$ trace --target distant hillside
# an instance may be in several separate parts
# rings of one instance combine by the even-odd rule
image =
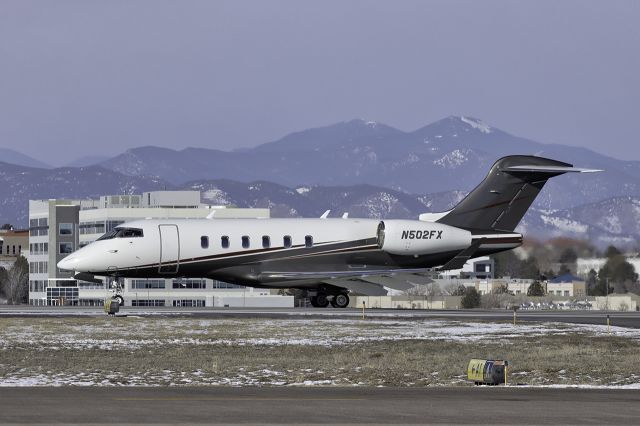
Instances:
[[[551,181],[535,205],[540,209],[567,208],[613,196],[640,196],[640,162],[621,161],[582,148],[560,145],[548,145],[513,136],[473,118],[465,117],[448,117],[412,132],[404,132],[379,123],[356,120],[294,133],[274,142],[267,143],[251,149],[230,152],[200,148],[189,148],[179,151],[164,148],[146,147],[133,149],[102,163],[104,167],[131,176],[152,175],[175,184],[193,180],[226,179],[245,181],[268,181],[291,187],[299,185],[344,186],[366,184],[390,188],[409,193],[420,194],[456,190],[469,191],[483,179],[492,163],[506,154],[533,154],[557,159],[581,166],[605,169],[606,173],[587,176],[564,176]]]
[[[0,162],[3,162],[27,167],[46,168],[51,168],[52,166],[43,162],[21,153],[12,149],[4,148],[0,148]]]
[[[0,163],[0,221],[26,227],[28,199],[65,198],[94,198],[104,194],[133,193],[161,189],[195,189],[201,191],[203,203],[248,207],[271,207],[273,217],[318,216],[329,208],[336,217],[347,211],[351,217],[392,218],[415,218],[422,212],[448,210],[482,180],[495,160],[507,154],[533,154],[561,160],[580,166],[605,169],[604,173],[585,175],[567,175],[553,179],[547,184],[520,226],[528,235],[543,238],[562,235],[589,239],[600,245],[610,243],[634,245],[639,238],[640,162],[617,160],[585,149],[561,145],[548,145],[516,137],[470,117],[448,117],[412,132],[404,132],[380,123],[355,120],[293,133],[279,140],[250,149],[229,152],[202,148],[188,148],[180,151],[150,146],[133,149],[103,162],[98,166],[47,169]],[[78,164],[89,163],[96,159],[80,159]]]
[[[99,167],[43,169],[32,168],[10,164],[0,162],[0,222],[13,224],[19,227],[24,227],[28,225],[28,199],[70,198],[75,199],[97,198],[101,195],[139,193],[143,191],[165,188],[166,183],[155,178],[151,178],[127,176]]]
[[[216,205],[233,205],[241,207],[271,207],[273,217],[319,217],[327,208],[332,211],[330,217],[339,217],[346,212],[351,217],[380,218],[417,218],[420,213],[445,211],[456,205],[467,193],[462,191],[447,191],[429,194],[415,195],[371,185],[335,186],[304,186],[290,187],[263,181],[245,183],[228,180],[201,180],[175,186],[154,178],[126,176],[100,167],[46,169],[36,169],[0,163],[0,179],[7,184],[0,186],[0,222],[13,224],[20,227],[27,227],[28,199],[69,198],[77,199],[96,198],[104,194],[138,193],[149,190],[170,189],[200,190],[202,203]],[[617,197],[568,209],[556,210],[530,209],[518,229],[530,237],[542,239],[559,236],[564,236],[590,240],[594,244],[602,247],[611,244],[634,247],[640,239],[640,197]]]

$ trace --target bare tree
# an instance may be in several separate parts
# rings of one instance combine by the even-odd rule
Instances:
[[[6,273],[6,277],[4,281],[4,293],[9,304],[19,304],[24,302],[28,292],[28,263],[24,257],[20,257]]]

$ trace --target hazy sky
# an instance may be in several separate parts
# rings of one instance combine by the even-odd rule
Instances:
[[[623,159],[640,159],[640,1],[345,1],[131,1],[54,1],[0,0],[0,144],[58,165],[85,155],[115,154],[134,146],[155,145],[177,148],[196,146],[227,149],[260,144],[298,130],[356,118],[375,120],[409,131],[452,114],[472,115],[511,133],[543,142],[579,145]]]

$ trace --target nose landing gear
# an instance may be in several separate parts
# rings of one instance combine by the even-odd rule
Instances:
[[[122,295],[121,294],[123,290],[123,288],[119,280],[117,278],[112,282],[111,286],[113,295],[111,296],[111,300],[113,301],[117,301],[120,307],[124,306],[124,299]]]

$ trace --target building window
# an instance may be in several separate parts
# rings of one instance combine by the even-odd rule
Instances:
[[[165,289],[165,280],[161,279],[147,279],[145,280],[135,279],[131,281],[131,289]]]
[[[174,280],[172,284],[173,289],[206,289],[206,281],[203,279],[183,279],[181,280]]]
[[[71,243],[60,243],[59,246],[59,254],[69,254],[73,253],[73,244]]]
[[[206,236],[201,236],[201,248],[203,249],[207,249],[209,246],[209,238]]]
[[[305,236],[305,246],[308,247],[312,247],[313,245],[313,237],[309,235]]]
[[[135,300],[132,300],[132,306],[135,307],[161,307],[165,306],[165,300],[146,300],[148,299],[137,300],[133,299]]]
[[[290,248],[292,245],[292,241],[291,236],[287,235],[286,234],[283,238],[284,249],[285,248]]]
[[[242,236],[242,247],[246,249],[250,247],[250,240],[248,236]]]
[[[216,289],[241,289],[245,287],[243,286],[227,283],[222,281],[214,280],[213,283],[213,288]]]
[[[173,300],[171,304],[175,307],[205,307],[205,300],[199,299],[195,299],[197,300]]]
[[[270,237],[268,236],[263,236],[262,239],[262,244],[263,248],[270,248]]]
[[[222,248],[226,249],[229,248],[230,245],[229,238],[228,236],[222,236],[221,239],[221,244]]]
[[[69,235],[73,235],[73,224],[71,223],[60,223],[59,226],[59,234],[60,236]]]

